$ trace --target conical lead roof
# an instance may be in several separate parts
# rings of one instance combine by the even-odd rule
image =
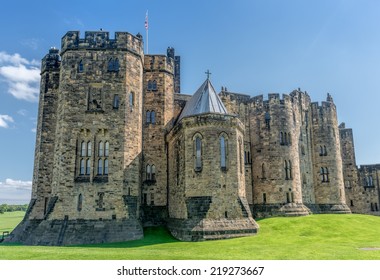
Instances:
[[[195,93],[187,103],[180,116],[178,120],[180,120],[185,117],[208,113],[228,114],[228,113],[224,105],[215,91],[208,77],[206,80]]]

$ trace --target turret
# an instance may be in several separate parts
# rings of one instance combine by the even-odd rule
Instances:
[[[299,123],[301,118],[299,109],[297,105],[298,98],[284,94],[281,100],[279,94],[269,94],[268,100],[264,101],[261,97],[254,98],[252,105],[250,119],[252,148],[253,170],[253,212],[256,216],[279,215],[293,216],[309,214],[309,209],[303,205],[300,170],[299,143],[300,128]]]
[[[343,170],[339,132],[337,121],[336,107],[330,94],[328,94],[326,102],[322,102],[321,106],[317,103],[311,103],[312,133],[312,144],[314,179],[315,202],[323,213],[351,213],[345,202],[345,194],[343,178]]]

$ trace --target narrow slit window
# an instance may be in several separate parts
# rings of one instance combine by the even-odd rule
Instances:
[[[104,162],[104,175],[108,175],[108,159],[105,159]]]
[[[86,164],[86,175],[90,175],[91,167],[91,163],[90,159],[87,159]]]
[[[100,159],[98,161],[98,175],[103,175],[103,161],[104,160]]]
[[[105,142],[105,151],[104,156],[107,157],[109,156],[109,142],[107,142],[109,141]]]
[[[86,145],[85,141],[82,141],[81,144],[81,156],[86,156]]]
[[[98,156],[102,157],[104,154],[104,144],[101,140],[99,143]]]
[[[80,161],[80,175],[84,175],[85,173],[85,161],[86,160],[82,159]]]
[[[92,153],[92,146],[90,141],[88,142],[87,143],[87,156],[90,157],[91,157]]]
[[[202,146],[202,142],[200,137],[196,137],[195,142],[195,168],[198,172],[199,171],[202,169],[201,152]]]
[[[224,136],[221,136],[220,139],[220,166],[222,169],[226,169],[226,141]]]

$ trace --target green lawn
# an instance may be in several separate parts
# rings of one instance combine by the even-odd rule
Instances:
[[[164,260],[181,259],[226,259],[234,259],[238,260],[247,259],[289,260],[324,259],[351,259],[380,260],[380,250],[364,250],[360,248],[380,248],[380,217],[354,214],[350,215],[313,215],[305,217],[296,217],[288,218],[280,217],[264,219],[258,221],[261,227],[258,235],[249,237],[224,240],[201,242],[181,242],[176,240],[163,228],[150,228],[145,230],[145,238],[141,240],[119,243],[84,246],[51,247],[35,246],[7,245],[0,245],[0,259],[122,259],[130,260],[135,259],[160,259]]]
[[[4,231],[10,231],[14,229],[17,225],[23,218],[25,214],[25,212],[23,211],[16,211],[14,212],[5,212],[4,214],[0,214],[0,234],[1,236]]]

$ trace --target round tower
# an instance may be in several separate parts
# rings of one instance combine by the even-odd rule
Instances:
[[[312,127],[311,125],[312,137],[312,146],[314,178],[315,202],[322,213],[349,213],[351,212],[345,201],[345,195],[343,173],[343,166],[341,154],[339,131],[337,117],[336,107],[331,96],[328,93],[327,99],[320,107],[318,103],[312,103],[311,107]]]
[[[177,123],[168,136],[169,150],[169,199],[168,203],[169,217],[168,227],[175,237],[182,240],[194,240],[217,239],[250,235],[257,232],[258,226],[252,217],[245,194],[244,141],[244,125],[237,117],[228,114],[223,104],[214,90],[208,78],[188,102],[182,112]]]
[[[309,209],[303,205],[300,169],[299,146],[299,142],[300,128],[298,124],[301,118],[297,104],[297,96],[284,95],[282,100],[278,94],[269,94],[269,100],[264,101],[262,96],[253,98],[250,117],[251,127],[252,154],[253,164],[253,214],[258,217],[276,215],[292,216],[309,215]]]

